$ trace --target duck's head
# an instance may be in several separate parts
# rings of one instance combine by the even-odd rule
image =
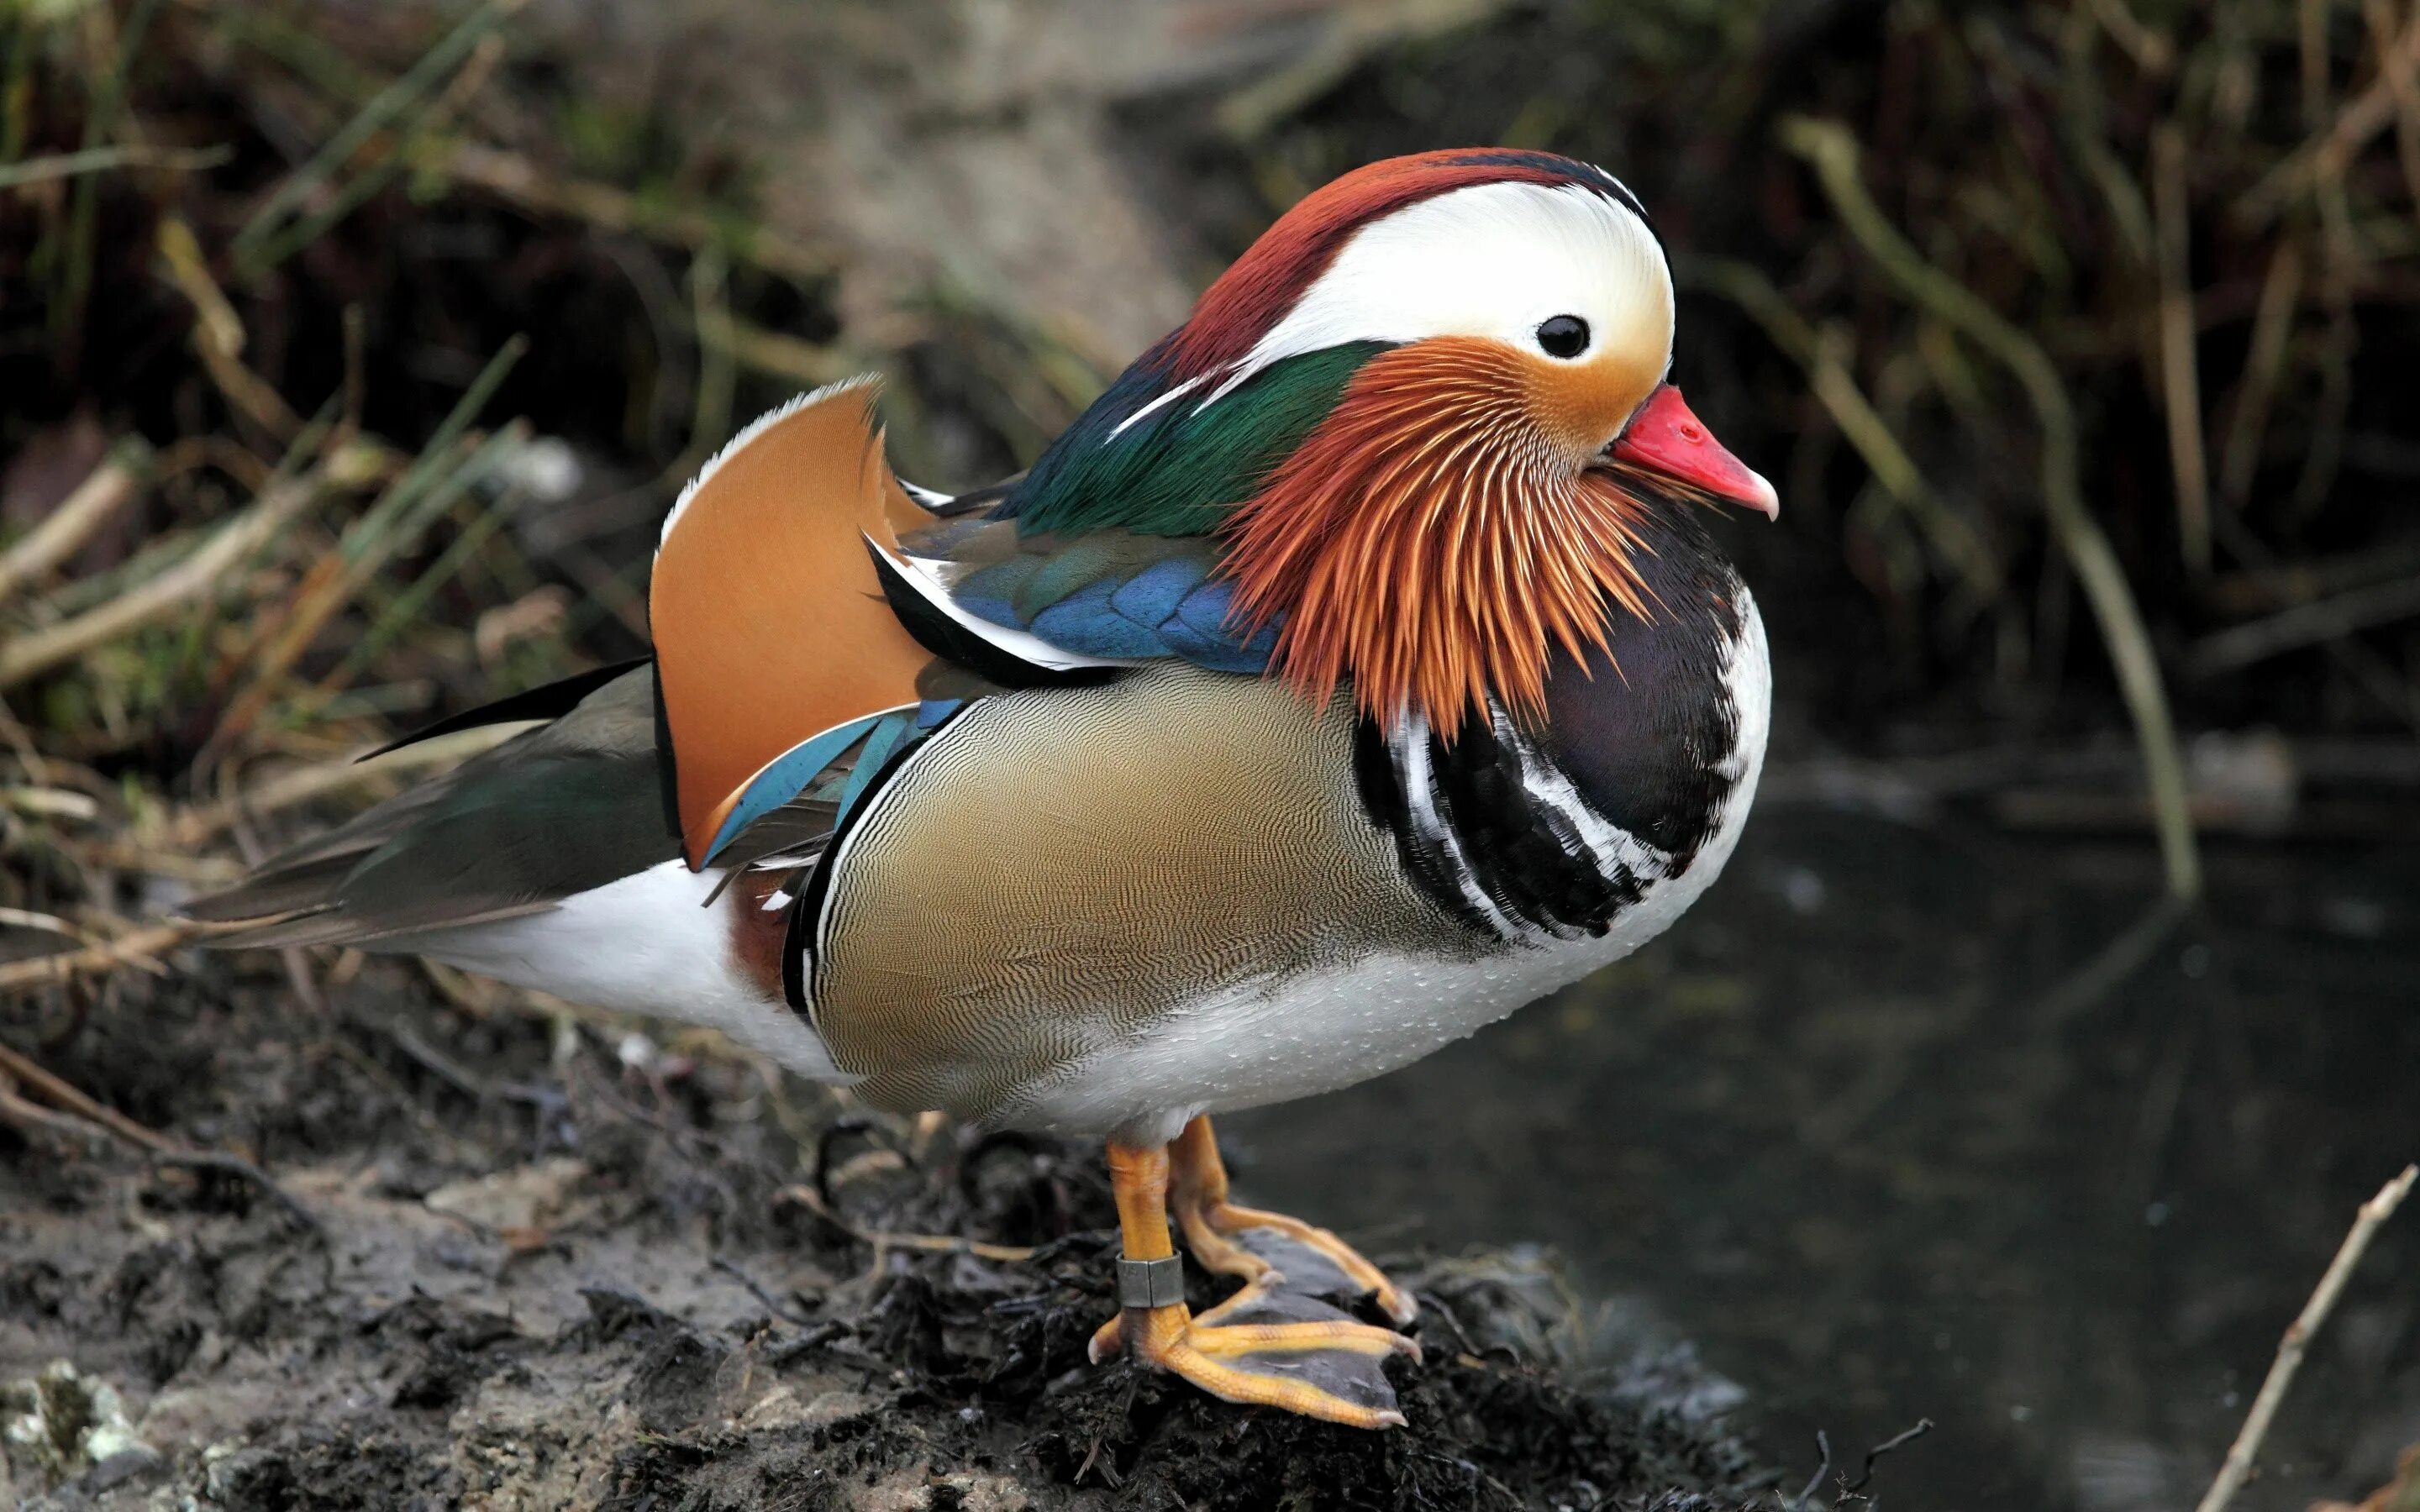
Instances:
[[[1138,361],[1032,472],[1009,506],[1028,531],[1103,527],[1224,536],[1238,623],[1277,626],[1276,668],[1317,693],[1350,676],[1361,707],[1385,718],[1417,712],[1448,735],[1491,697],[1517,711],[1538,707],[1552,651],[1602,645],[1608,612],[1657,613],[1635,566],[1647,511],[1722,501],[1775,515],[1775,489],[1714,440],[1669,383],[1676,308],[1668,261],[1639,203],[1603,169],[1544,152],[1462,148],[1383,161],[1336,179],[1293,207],[1203,294],[1187,323]]]

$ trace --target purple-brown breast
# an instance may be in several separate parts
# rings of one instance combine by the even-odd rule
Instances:
[[[768,902],[790,874],[781,871],[748,872],[734,879],[717,906],[726,911],[732,961],[746,980],[771,999],[783,997],[783,953],[790,911],[787,906],[766,907]]]

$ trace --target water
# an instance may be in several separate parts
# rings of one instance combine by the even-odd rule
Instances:
[[[2155,895],[2158,865],[2148,844],[2044,841],[1768,806],[1719,886],[1666,938],[1609,972],[1395,1075],[1339,1094],[1223,1119],[1245,1199],[1298,1211],[1383,1247],[1539,1240],[1558,1249],[1587,1293],[1642,1298],[1750,1394],[1750,1436],[1798,1484],[1813,1467],[1815,1428],[1853,1452],[1929,1415],[1938,1430],[1887,1460],[1874,1486],[1892,1511],[2148,1512],[2192,1506],[2231,1438],[2287,1324],[2333,1254],[2357,1205],[2420,1149],[2420,858],[2408,844],[2211,848],[2209,909],[2166,935],[2112,990],[2108,956]],[[2300,1509],[2317,1496],[2366,1494],[2420,1431],[2420,1204],[2384,1231],[2310,1358],[2239,1509]]]

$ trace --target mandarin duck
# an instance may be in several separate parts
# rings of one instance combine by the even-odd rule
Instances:
[[[1699,520],[1709,502],[1776,514],[1775,490],[1714,440],[1668,382],[1676,308],[1666,254],[1637,199],[1603,169],[1543,152],[1471,148],[1382,161],[1327,184],[1285,213],[1015,482],[959,499],[902,484],[888,465],[862,379],[810,393],[741,431],[681,495],[664,523],[650,586],[651,661],[579,676],[435,726],[547,721],[280,857],[190,914],[245,926],[217,943],[407,951],[586,1003],[707,1025],[881,1108],[1106,1139],[1123,1242],[1113,1316],[1093,1341],[1227,1397],[1373,1428],[1404,1422],[1380,1365],[1408,1353],[1414,1299],[1327,1230],[1231,1202],[1208,1116],[1345,1086],[1406,1064],[1633,950],[1675,920],[1723,869],[1755,795],[1768,728],[1768,648],[1755,603]],[[1170,1218],[1198,1264],[1244,1283],[1217,1308],[1189,1314]],[[1320,1297],[1366,1296],[1394,1327],[1358,1320]]]

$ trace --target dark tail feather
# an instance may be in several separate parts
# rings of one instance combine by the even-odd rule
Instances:
[[[433,934],[526,915],[673,859],[678,853],[677,835],[660,812],[652,715],[653,674],[637,669],[614,677],[550,724],[516,736],[447,773],[380,803],[340,826],[269,859],[255,874],[229,889],[194,902],[182,911],[194,920],[241,926],[207,943],[226,948],[350,944],[411,950]]]
[[[362,858],[361,853],[349,852],[314,857],[264,870],[229,889],[189,902],[178,911],[184,917],[200,922],[222,923],[274,919],[334,909],[339,887]],[[240,935],[214,936],[211,943],[254,943]]]
[[[365,762],[444,734],[501,723],[561,718],[589,695],[628,672],[651,663],[651,656],[597,668],[501,699],[419,728],[357,759]]]
[[[286,917],[266,918],[258,926],[209,937],[199,943],[218,949],[276,949],[309,946],[354,946],[375,950],[410,949],[411,939],[438,930],[451,931],[543,912],[556,905],[544,900],[504,904],[474,912],[441,907],[427,909],[416,915],[398,913],[366,921],[337,903],[328,903]]]

